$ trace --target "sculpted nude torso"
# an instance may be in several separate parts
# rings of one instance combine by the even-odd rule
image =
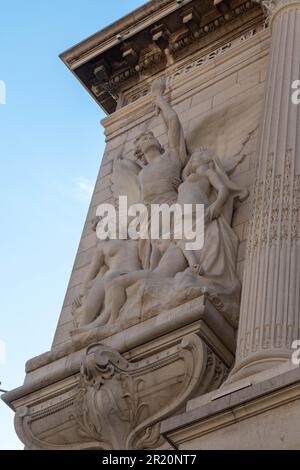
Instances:
[[[139,176],[140,180],[141,192],[143,202],[147,205],[154,204],[161,204],[166,203],[171,204],[176,202],[178,194],[178,188],[181,182],[181,174],[182,168],[179,162],[170,157],[168,153],[165,153],[151,163],[145,166],[141,171]]]

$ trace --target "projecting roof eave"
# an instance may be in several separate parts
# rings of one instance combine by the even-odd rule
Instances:
[[[182,4],[174,0],[152,0],[147,2],[127,15],[116,21],[72,47],[60,54],[60,58],[70,70],[74,70],[97,56],[119,44],[117,37],[119,33],[126,39],[128,39],[152,24],[156,23],[169,14],[177,10],[184,5],[188,5],[192,0],[183,0]]]

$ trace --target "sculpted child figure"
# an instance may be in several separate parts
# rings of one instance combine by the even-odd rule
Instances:
[[[81,328],[92,323],[100,314],[104,306],[106,289],[108,284],[114,279],[121,275],[141,269],[141,263],[139,258],[137,241],[131,240],[121,240],[107,239],[106,241],[98,240],[96,245],[94,254],[90,269],[80,294],[73,302],[73,315],[75,326]],[[96,218],[93,222],[93,230],[95,231],[100,218]],[[104,323],[109,319],[103,318]]]

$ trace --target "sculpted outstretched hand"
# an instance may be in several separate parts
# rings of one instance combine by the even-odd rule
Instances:
[[[156,114],[159,115],[161,111],[161,101],[165,92],[166,88],[166,80],[163,76],[153,81],[151,88],[151,92],[153,104],[155,108]]]

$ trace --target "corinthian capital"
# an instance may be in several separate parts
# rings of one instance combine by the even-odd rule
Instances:
[[[300,5],[300,0],[252,0],[256,3],[260,4],[262,8],[267,19],[268,20],[272,19],[272,18],[276,12],[280,11],[281,9],[290,5],[291,6],[296,5],[294,4]]]

